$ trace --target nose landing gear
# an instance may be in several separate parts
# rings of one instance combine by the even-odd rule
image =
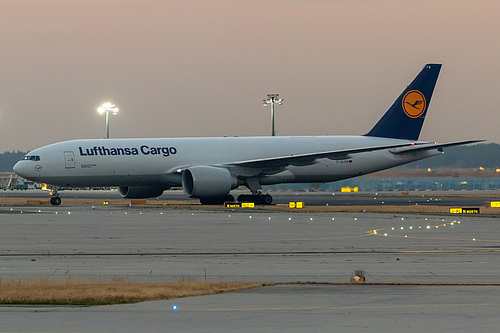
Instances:
[[[51,205],[56,205],[54,206],[60,205],[62,201],[57,191],[57,187],[49,188],[50,187],[46,184],[43,184],[45,185],[41,188],[44,190],[48,190],[51,192],[49,193],[51,196],[50,201]]]
[[[56,205],[56,206],[61,204],[62,201],[60,197],[58,196],[54,196],[50,198],[50,201],[51,205]]]

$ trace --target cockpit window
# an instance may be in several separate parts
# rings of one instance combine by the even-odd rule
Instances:
[[[32,156],[26,156],[25,155],[24,160],[36,161],[39,161],[40,160],[40,156],[34,155],[30,155]]]

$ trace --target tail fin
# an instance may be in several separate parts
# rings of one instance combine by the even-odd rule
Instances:
[[[413,140],[417,140],[419,136],[439,73],[442,65],[440,64],[427,64],[410,84],[403,92],[384,115],[370,131],[366,136],[392,138]]]

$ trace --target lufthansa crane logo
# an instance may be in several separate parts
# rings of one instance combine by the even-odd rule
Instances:
[[[426,100],[424,94],[417,90],[412,90],[407,92],[404,96],[402,100],[402,106],[405,114],[411,118],[418,118],[423,114],[426,109]]]

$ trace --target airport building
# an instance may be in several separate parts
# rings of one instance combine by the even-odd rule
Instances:
[[[368,177],[357,177],[329,183],[311,183],[283,184],[266,186],[262,187],[267,190],[276,191],[327,191],[336,192],[340,191],[344,188],[356,189],[356,191],[420,191],[451,190],[500,190],[500,177],[393,177]],[[24,190],[41,188],[41,184],[37,184],[18,176],[13,173],[0,173],[0,189],[7,190]]]
[[[300,190],[323,191],[339,191],[343,188],[356,188],[360,191],[418,191],[441,190],[496,190],[500,189],[500,177],[440,177],[396,178],[358,177],[335,182],[319,184],[285,184],[266,186],[265,188],[271,190],[287,190],[296,191]]]
[[[0,173],[0,189],[6,190],[10,189],[11,190],[21,190],[38,189],[42,187],[42,185],[18,176],[13,173],[4,172],[6,173]]]

